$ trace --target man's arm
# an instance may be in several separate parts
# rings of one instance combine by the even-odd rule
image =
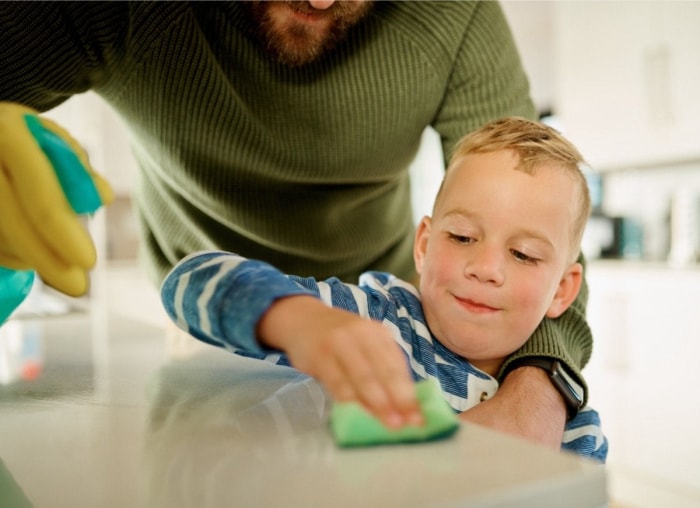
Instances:
[[[519,116],[537,120],[537,111],[530,94],[529,83],[510,29],[499,2],[477,2],[473,17],[464,24],[465,30],[461,45],[454,61],[453,67],[443,100],[432,126],[440,134],[446,168],[456,144],[463,136],[490,121],[507,116]]]
[[[556,450],[560,450],[566,419],[567,411],[562,397],[552,384],[546,372],[538,367],[521,367],[514,370],[507,376],[494,396],[459,415],[463,420],[527,439]]]

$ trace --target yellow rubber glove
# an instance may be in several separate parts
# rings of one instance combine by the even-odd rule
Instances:
[[[102,204],[109,204],[114,197],[107,182],[92,170],[84,151],[66,131],[49,119],[38,117],[36,111],[14,103],[0,102],[0,266],[18,270],[35,270],[46,284],[70,296],[81,296],[88,290],[88,272],[96,263],[96,252],[92,241],[64,192],[52,162],[42,148],[35,134],[31,133],[29,120],[52,137],[49,143],[67,145],[76,156],[94,185]]]

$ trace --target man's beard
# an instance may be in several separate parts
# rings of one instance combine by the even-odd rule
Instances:
[[[258,2],[243,2],[248,8],[253,26],[254,34],[267,53],[277,62],[293,67],[298,67],[315,61],[331,50],[346,37],[348,30],[365,17],[372,7],[373,1],[362,3],[340,1],[323,11],[315,9],[304,1],[296,1],[272,2],[263,0]],[[320,32],[303,23],[289,23],[284,26],[277,24],[270,12],[270,5],[274,3],[287,3],[295,12],[310,13],[331,18],[330,26]]]

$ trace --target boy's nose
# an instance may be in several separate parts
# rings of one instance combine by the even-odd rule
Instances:
[[[474,245],[470,252],[465,267],[465,277],[472,278],[484,283],[489,283],[497,286],[502,284],[504,280],[503,269],[503,258],[500,250],[489,246],[484,243]]]

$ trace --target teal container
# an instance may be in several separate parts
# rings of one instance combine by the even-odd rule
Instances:
[[[35,273],[30,270],[13,270],[0,267],[0,325],[8,318],[27,296],[31,290],[35,277]]]

